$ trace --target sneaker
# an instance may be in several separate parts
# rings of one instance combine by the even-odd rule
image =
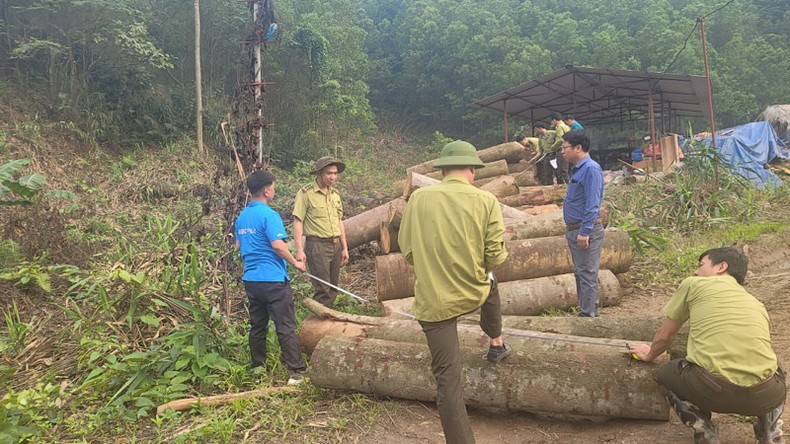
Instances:
[[[503,346],[490,346],[488,352],[486,356],[487,361],[494,364],[498,363],[504,359],[511,354],[512,348],[508,345],[503,343]]]
[[[288,380],[287,385],[291,386],[298,385],[304,382],[308,381],[308,379],[306,375],[306,372],[302,371],[303,372],[292,372]]]

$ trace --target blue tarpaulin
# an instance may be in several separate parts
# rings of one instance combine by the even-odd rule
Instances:
[[[778,137],[770,123],[762,121],[741,125],[716,132],[716,147],[721,158],[731,172],[747,179],[761,189],[779,187],[783,181],[775,174],[763,166],[777,158],[783,160],[790,158],[790,152],[785,144]],[[704,145],[711,146],[711,139],[709,136],[701,140]],[[688,150],[688,145],[685,145],[684,151]]]

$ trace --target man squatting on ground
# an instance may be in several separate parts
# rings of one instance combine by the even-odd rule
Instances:
[[[579,317],[599,317],[599,289],[598,274],[600,263],[601,250],[604,238],[604,231],[600,214],[603,196],[603,175],[600,165],[589,157],[590,140],[584,131],[571,131],[562,136],[561,152],[566,161],[573,165],[563,207],[563,216],[567,227],[566,238],[573,262],[578,302],[580,309]]]
[[[247,178],[247,186],[252,197],[248,205],[240,214],[235,223],[236,245],[240,250],[244,265],[243,279],[249,302],[249,310],[251,329],[249,335],[249,344],[253,367],[262,366],[266,360],[266,341],[269,319],[274,321],[276,332],[282,353],[282,359],[291,373],[288,385],[300,382],[307,367],[301,353],[298,338],[295,331],[296,327],[294,300],[289,281],[286,262],[292,264],[298,271],[305,271],[304,261],[293,257],[284,241],[287,237],[281,216],[268,206],[275,197],[275,178],[269,171],[256,171]]]
[[[310,273],[323,280],[337,286],[339,282],[340,268],[348,262],[349,257],[343,220],[343,209],[340,196],[333,186],[339,176],[345,169],[345,164],[329,156],[318,158],[311,174],[315,175],[315,181],[299,190],[296,195],[293,213],[295,219],[293,225],[296,258],[301,261],[306,261]],[[331,308],[337,296],[337,290],[312,278],[312,284],[315,292],[314,299],[324,305]],[[303,234],[305,238],[304,246],[302,239]]]
[[[748,259],[734,248],[728,247],[708,250],[700,255],[695,277],[686,278],[664,308],[666,318],[650,344],[634,344],[630,351],[643,361],[650,362],[666,351],[680,328],[688,320],[690,325],[686,358],[671,360],[657,371],[657,380],[663,392],[683,423],[694,429],[695,443],[720,443],[717,433],[711,422],[711,412],[730,413],[757,417],[753,427],[756,438],[760,444],[783,443],[781,418],[786,396],[785,374],[772,348],[770,335],[771,325],[765,307],[742,287],[747,271]]]
[[[511,348],[504,344],[502,336],[502,320],[499,294],[491,271],[506,260],[507,253],[504,247],[504,222],[499,203],[492,194],[472,186],[476,169],[484,166],[474,146],[464,141],[454,141],[444,146],[435,167],[441,169],[444,177],[441,183],[415,191],[410,198],[402,218],[398,237],[401,250],[406,260],[414,266],[416,278],[413,311],[426,336],[432,359],[431,368],[437,383],[437,403],[440,419],[447,443],[456,444],[474,443],[474,437],[464,403],[457,324],[458,317],[481,307],[480,324],[482,329],[491,339],[486,359],[495,364],[510,354]]]

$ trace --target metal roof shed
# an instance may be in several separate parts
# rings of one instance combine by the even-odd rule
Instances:
[[[552,113],[572,114],[585,125],[619,122],[633,119],[634,112],[641,116],[653,115],[653,101],[665,124],[680,116],[696,118],[709,117],[706,106],[708,95],[704,76],[621,70],[603,68],[579,67],[569,65],[561,69],[475,102],[471,105],[505,116],[505,140],[507,140],[507,120],[514,115],[534,122],[549,119]]]

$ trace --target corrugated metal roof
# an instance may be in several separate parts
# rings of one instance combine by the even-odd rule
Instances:
[[[707,91],[705,78],[701,76],[583,67],[569,65],[564,68],[480,100],[471,105],[502,115],[506,110],[509,116],[516,116],[535,122],[549,120],[552,113],[572,114],[583,124],[614,122],[627,119],[630,113],[635,111],[648,116],[648,96],[652,89],[655,113],[691,117],[708,117],[707,106]]]

